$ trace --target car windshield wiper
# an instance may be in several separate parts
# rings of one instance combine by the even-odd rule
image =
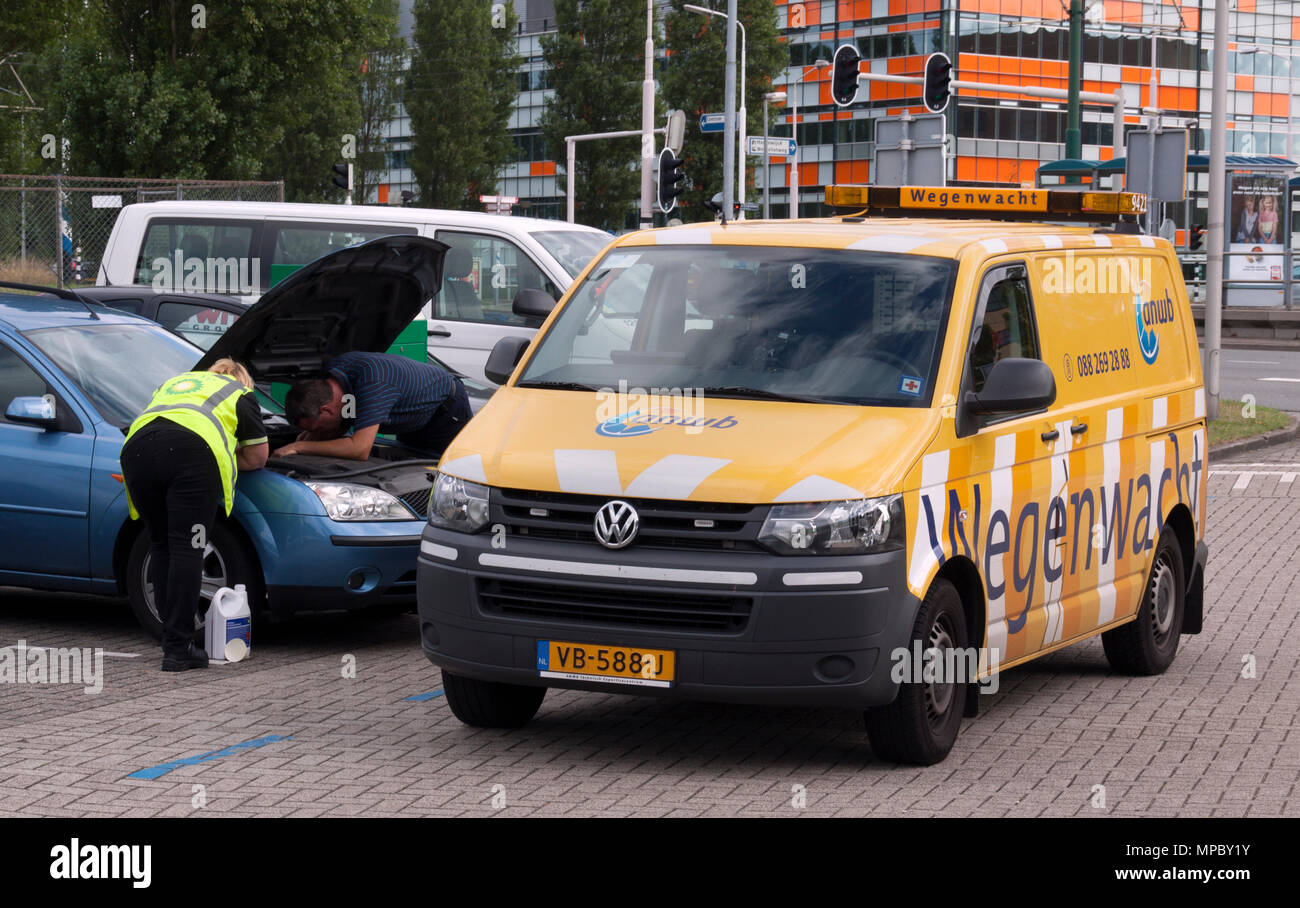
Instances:
[[[716,386],[699,389],[705,395],[761,399],[768,400],[823,404],[840,404],[844,402],[825,398],[812,396],[791,394],[743,386]]]
[[[569,381],[519,381],[515,387],[581,391],[594,391],[598,390],[592,386],[581,383]]]

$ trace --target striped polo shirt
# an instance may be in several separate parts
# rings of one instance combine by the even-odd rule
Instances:
[[[355,395],[355,417],[351,427],[353,431],[377,425],[382,434],[401,435],[417,432],[428,424],[436,411],[456,390],[457,381],[451,373],[435,365],[417,362],[405,357],[382,353],[348,352],[333,358],[327,365],[328,374],[338,380],[344,393]]]

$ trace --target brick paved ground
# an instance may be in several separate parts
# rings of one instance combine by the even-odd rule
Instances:
[[[442,696],[421,702],[404,699],[440,688],[440,678],[418,649],[415,617],[324,616],[257,633],[252,661],[177,675],[160,674],[155,645],[138,630],[126,605],[80,597],[0,591],[0,645],[100,647],[122,655],[105,657],[103,693],[91,696],[72,686],[0,685],[0,815],[107,816],[263,815],[276,816],[563,814],[586,815],[1009,815],[1300,816],[1300,622],[1300,481],[1282,482],[1284,468],[1211,462],[1212,470],[1253,470],[1243,485],[1240,473],[1211,473],[1206,632],[1183,640],[1177,661],[1162,677],[1134,679],[1110,674],[1100,643],[1094,640],[1003,675],[1000,693],[981,698],[982,715],[966,722],[950,759],[930,768],[896,767],[873,760],[857,713],[681,704],[553,690],[532,725],[512,733],[468,729],[454,720]],[[171,771],[154,780],[126,778],[131,772],[274,735],[288,738]],[[1300,443],[1245,454],[1239,463],[1300,466]],[[342,677],[343,655],[356,656],[356,679]],[[806,810],[792,807],[793,786],[804,786]],[[1257,677],[1242,679],[1243,659],[1254,656]],[[1096,785],[1104,785],[1105,807],[1093,806]],[[200,784],[206,806],[193,807]]]

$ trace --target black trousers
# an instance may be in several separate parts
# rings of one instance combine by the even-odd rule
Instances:
[[[202,605],[201,590],[204,547],[224,499],[219,468],[210,447],[195,433],[161,417],[140,430],[122,447],[121,462],[124,479],[132,500],[145,523],[150,537],[150,581],[153,585],[155,603],[163,625],[162,646],[165,656],[184,657],[195,632],[195,617]]]
[[[426,426],[415,432],[397,435],[396,439],[401,444],[427,452],[438,458],[473,415],[466,390],[462,382],[456,378],[455,383],[456,390],[452,397],[439,408]]]

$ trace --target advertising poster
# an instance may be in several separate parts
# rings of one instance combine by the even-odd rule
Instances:
[[[1252,281],[1283,281],[1286,211],[1285,199],[1286,177],[1280,174],[1237,174],[1228,174],[1228,230],[1229,280]]]

